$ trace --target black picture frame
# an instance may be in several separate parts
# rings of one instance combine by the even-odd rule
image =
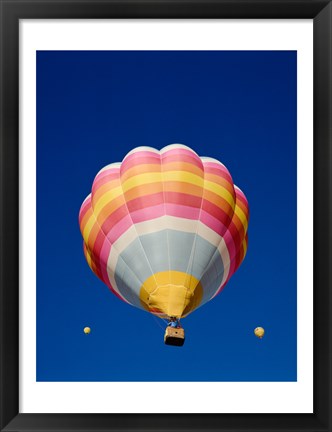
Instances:
[[[331,242],[332,238],[331,221],[332,189],[331,185],[332,91],[332,1],[322,0],[109,0],[0,0],[1,25],[1,110],[0,114],[1,138],[0,152],[1,170],[1,235],[0,239],[1,301],[1,360],[0,431],[171,431],[273,431],[332,431],[332,343]],[[102,414],[19,414],[19,184],[19,19],[58,19],[62,18],[78,19],[121,18],[243,18],[248,19],[271,18],[313,19],[314,27],[314,414]]]

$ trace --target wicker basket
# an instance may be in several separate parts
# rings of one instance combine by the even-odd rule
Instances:
[[[184,343],[185,338],[184,329],[182,328],[178,328],[170,327],[170,326],[166,328],[164,339],[165,344],[168,345],[182,346]]]

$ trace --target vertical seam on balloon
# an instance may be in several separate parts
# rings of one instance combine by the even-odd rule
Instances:
[[[200,158],[203,168],[203,182],[202,193],[200,209],[197,221],[196,222],[196,228],[193,245],[192,247],[193,255],[191,265],[191,270],[190,274],[189,287],[191,284],[192,276],[192,272],[193,268],[195,255],[196,245],[196,240],[198,233],[198,231],[200,220],[202,210],[203,200],[205,188],[205,167],[203,162],[201,158]],[[189,264],[188,262],[188,266],[187,270],[189,270]]]
[[[242,241],[236,250],[236,251],[232,259],[230,256],[229,264],[225,267],[223,263],[224,273],[226,268],[230,269],[233,262],[243,242]],[[227,276],[227,277],[224,281],[218,288],[215,293],[214,293],[210,299],[214,298],[220,291],[222,287],[224,287],[227,283],[229,279],[229,272]],[[235,211],[237,199],[237,196],[235,188],[233,183],[233,186],[235,194],[235,199],[233,213],[232,217],[230,220],[229,224],[227,226],[227,230],[224,232],[228,231],[228,228],[233,218]],[[214,254],[213,255],[210,262],[212,262],[218,251],[219,254],[219,248],[221,241],[225,238],[221,235],[221,239]],[[210,264],[206,269],[202,276],[202,278],[203,278],[205,274],[206,274],[210,267]],[[222,255],[220,253],[221,260],[223,261],[222,259]],[[245,230],[244,237],[245,238],[246,231]],[[230,235],[233,237],[231,233]],[[226,242],[225,245],[227,246]]]
[[[122,260],[128,268],[131,273],[135,276],[137,280],[141,283],[141,281],[140,280],[130,268],[126,262],[121,256],[118,250],[114,245],[115,244],[111,243],[106,234],[103,230],[98,221],[94,213],[93,212],[93,216],[100,230],[104,235],[105,239],[106,240],[103,240],[108,242],[110,246],[110,250],[112,249],[116,251],[118,255],[118,259],[121,258]],[[114,277],[114,279],[115,284],[112,283],[109,276],[108,269],[108,260],[110,255],[109,254],[106,262],[105,262],[107,277],[108,275],[109,284],[113,287],[114,284],[116,289],[116,290],[119,295],[128,303],[133,306],[134,304],[125,297],[125,296],[119,288]],[[92,251],[90,252],[94,255]],[[115,270],[114,272],[114,276],[115,276]]]
[[[222,281],[218,288],[213,294],[210,298],[205,301],[204,304],[208,301],[216,296],[220,291],[222,287],[226,286],[227,283],[229,279],[229,273],[227,274],[227,278],[224,279],[225,270],[230,268],[232,263],[233,263],[233,259],[230,259],[228,264],[225,266],[223,266],[224,270]],[[217,277],[211,282],[213,283],[219,278]],[[208,270],[210,267],[210,265],[204,273],[204,276]],[[213,259],[215,255],[215,253],[212,258]]]
[[[93,204],[92,199],[92,191],[85,199],[82,204],[80,209],[79,216],[83,205],[90,197],[90,201],[89,205],[92,211],[90,218],[93,217],[94,221],[94,223],[98,226],[100,230],[104,235],[105,239],[107,237],[101,228],[95,215],[94,212]],[[83,235],[84,230],[81,225],[82,220],[81,222],[79,219],[79,223],[81,232],[87,251],[89,255],[90,259],[95,256],[95,255],[92,250],[89,246],[89,238],[91,234],[92,228],[90,231],[86,240]],[[113,285],[109,279],[108,273],[107,276],[107,282],[104,278],[103,273],[102,275],[102,281],[111,288],[112,292],[114,290],[118,294],[122,297],[124,297],[117,291],[118,290],[113,287]],[[100,272],[102,273],[101,266],[98,262],[97,268],[99,267]],[[97,259],[93,258],[94,263],[96,266],[96,260]],[[89,266],[94,274],[97,276],[91,267]],[[107,264],[106,262],[106,266],[107,268]],[[112,247],[111,243],[110,244]]]
[[[142,243],[139,235],[138,234],[136,227],[134,223],[130,212],[127,203],[126,198],[124,194],[122,183],[121,174],[121,166],[120,164],[119,173],[120,185],[122,193],[127,210],[128,214],[129,215],[133,226],[136,232],[137,238],[138,239],[142,249],[148,265],[155,281],[155,282],[157,286],[157,282],[154,273],[150,264],[147,256]],[[137,277],[137,278],[140,282],[140,278]],[[144,282],[144,280],[142,283],[142,287]]]
[[[222,256],[219,252],[219,247],[224,237],[225,236],[221,235],[220,238],[219,242],[216,248],[216,250],[213,254],[210,260],[210,264],[213,260],[213,259],[218,252],[220,255],[221,260],[223,264],[223,268],[225,272],[225,268],[224,263],[222,257]],[[234,182],[233,184],[233,188],[235,196],[235,200],[234,205],[232,216],[229,220],[230,220],[226,228],[225,232],[227,232],[229,226],[234,215],[236,203],[236,192],[234,186]],[[206,269],[202,275],[200,281],[204,277],[210,267],[210,265],[208,265]],[[205,167],[204,160],[201,159],[204,169],[204,184],[205,182]],[[204,296],[204,287],[203,289],[203,298]],[[203,190],[203,197],[204,195],[204,188]],[[230,258],[230,264],[232,260]],[[200,219],[199,220],[201,223]]]
[[[100,231],[104,234],[105,240],[109,243],[110,247],[110,251],[113,247],[113,244],[111,243],[99,222],[97,216],[96,216],[94,211],[93,196],[94,194],[92,189],[95,181],[102,170],[107,170],[105,169],[112,165],[115,169],[117,166],[119,172],[120,163],[114,163],[108,165],[98,172],[94,179],[90,194],[90,205],[92,210],[92,214],[94,218],[94,220]],[[107,262],[106,260],[105,266],[108,279],[110,285],[113,286],[113,285],[109,277],[108,270]],[[124,296],[119,291],[115,280],[114,279],[116,290],[120,296],[124,298]],[[89,237],[91,232],[90,232],[88,237]],[[116,248],[113,249],[117,250]],[[116,165],[119,164],[118,166]]]
[[[108,276],[108,280],[104,280],[104,278],[101,279],[104,284],[110,288],[111,292],[113,292],[115,296],[119,297],[124,302],[133,306],[133,304],[127,299],[126,299],[118,289],[117,285],[115,290],[114,285],[109,279],[109,276],[107,275]],[[92,262],[96,263],[95,255],[93,253],[85,242],[84,240],[84,243],[86,247],[86,252],[89,256]],[[95,272],[93,270],[91,266],[89,266],[92,272],[97,276]]]
[[[104,235],[105,236],[105,240],[111,245],[110,251],[112,247],[118,254],[118,258],[121,257],[122,261],[125,263],[129,270],[143,286],[143,283],[139,277],[132,271],[130,267],[127,263],[123,258],[116,247],[114,245],[108,238],[107,235],[100,225],[98,220],[94,212],[93,200],[92,199],[93,194],[91,192],[91,207],[93,211],[92,213],[95,220],[100,230]],[[120,170],[121,164],[118,171],[119,175],[119,180],[121,187],[122,192],[128,213],[130,215],[127,205],[123,192],[121,181],[120,172]],[[121,297],[125,298],[124,295],[120,291],[116,283],[115,279],[114,279],[116,286],[117,289]],[[107,261],[106,263],[106,271],[109,279],[108,270]],[[127,299],[126,301],[132,305]],[[112,285],[111,281],[109,280],[110,284]],[[138,292],[138,296],[139,298],[139,294]],[[108,257],[109,259],[109,254]],[[115,276],[115,271],[114,274]]]
[[[159,151],[162,176],[163,198],[164,196],[164,209],[165,217],[167,216],[166,209],[166,199],[164,183],[164,169],[163,164],[162,155]],[[167,246],[168,266],[169,281],[170,285],[172,283],[171,278],[170,258],[169,241],[169,231],[167,227],[167,222],[166,225],[166,230]]]
[[[110,250],[113,246],[113,244],[108,239],[106,234],[101,227],[94,213],[93,203],[92,202],[92,198],[91,201],[92,215],[94,219],[96,224],[104,235],[105,239],[104,241],[107,241],[110,245]],[[111,287],[113,287],[116,292],[127,302],[131,304],[123,295],[119,290],[119,289],[116,283],[114,288],[113,285],[109,278],[108,272],[107,269],[107,261],[105,264],[106,268],[106,272],[108,277],[108,281]],[[85,242],[85,239],[84,239],[87,249],[90,255],[94,255],[93,252],[89,246],[87,242]],[[117,249],[115,248],[114,248],[115,250]]]
[[[210,299],[211,299],[217,296],[221,291],[221,289],[225,287],[230,279],[231,275],[230,276],[228,272],[227,278],[225,278],[216,291],[212,296]],[[234,261],[237,255],[237,253],[234,255],[234,258],[230,260],[228,265],[224,268],[230,268]],[[240,250],[241,245],[242,247],[243,241],[240,246],[237,250],[237,252]],[[241,264],[243,260],[242,260],[240,264],[239,265]],[[216,279],[213,280],[213,281],[214,282]],[[234,272],[233,273],[234,275]]]
[[[201,203],[198,218],[196,221],[196,229],[195,231],[193,243],[190,255],[187,267],[186,274],[188,274],[189,267],[191,266],[191,271],[192,273],[194,260],[195,252],[196,241],[198,229],[202,208],[204,192],[205,178],[205,168],[203,162],[199,156],[199,158],[203,167],[203,183],[202,190]],[[190,287],[192,278],[192,274],[190,273],[189,284],[188,284]],[[186,292],[186,296],[187,295],[189,289],[187,286]],[[186,297],[185,295],[184,302],[185,305],[185,301]]]

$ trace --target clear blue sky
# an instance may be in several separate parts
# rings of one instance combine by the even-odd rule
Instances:
[[[296,58],[296,52],[37,52],[37,381],[296,381]],[[239,269],[219,296],[183,320],[187,338],[183,347],[166,346],[163,342],[163,321],[118,300],[91,271],[84,258],[78,220],[80,205],[89,192],[95,175],[104,165],[121,160],[132,148],[143,145],[160,148],[172,143],[182,143],[194,149],[199,155],[217,158],[227,166],[235,182],[246,194],[250,205],[249,244],[247,256]],[[265,339],[258,340],[252,332],[257,325],[266,329]],[[91,326],[91,335],[82,333],[85,326]]]

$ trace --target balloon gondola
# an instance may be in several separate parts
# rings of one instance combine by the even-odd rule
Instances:
[[[247,199],[241,190],[235,185],[227,168],[218,160],[207,157],[199,157],[191,148],[178,144],[173,144],[159,151],[149,147],[138,147],[127,154],[121,163],[113,163],[103,168],[95,177],[90,195],[84,200],[79,213],[79,220],[85,257],[91,269],[109,288],[119,298],[125,302],[164,319],[185,317],[220,293],[243,260],[247,249],[247,233],[249,212]]]

